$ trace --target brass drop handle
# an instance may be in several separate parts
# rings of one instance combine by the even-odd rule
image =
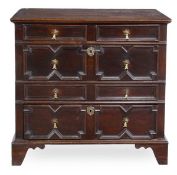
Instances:
[[[57,29],[55,29],[51,32],[52,34],[52,40],[56,40],[57,38],[57,34],[58,36],[59,32]]]
[[[57,59],[53,59],[51,62],[52,66],[52,69],[55,70],[57,69],[57,64],[58,66],[59,62]]]
[[[125,39],[127,40],[131,39],[129,38],[130,32],[130,30],[129,29],[125,29],[124,31],[123,29],[123,34],[125,35]]]
[[[125,93],[124,98],[127,99],[128,99],[128,92],[129,92],[127,88],[125,91]]]
[[[123,61],[125,71],[126,70],[130,69],[129,68],[130,61],[127,59]]]
[[[55,123],[54,121],[54,126],[53,127],[54,129],[58,128],[57,125],[56,121]]]
[[[59,97],[58,98],[59,89],[55,88],[54,90],[53,88],[53,97],[54,99],[58,99]]]
[[[129,118],[128,117],[124,117],[123,120],[123,127],[126,128],[128,127]]]
[[[53,129],[57,129],[58,128],[57,124],[58,126],[58,120],[57,119],[53,119],[52,121],[53,125]]]

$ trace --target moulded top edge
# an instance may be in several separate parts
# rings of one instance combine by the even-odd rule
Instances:
[[[12,22],[17,23],[81,23],[79,24],[88,23],[168,23],[172,20],[160,12],[154,9],[38,9],[30,8],[28,9],[20,9],[11,19]]]

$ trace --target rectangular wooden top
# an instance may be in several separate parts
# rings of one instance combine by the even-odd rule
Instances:
[[[34,9],[30,8],[28,9],[20,9],[11,19],[12,22],[17,23],[76,23],[80,24],[85,23],[168,23],[172,20],[160,12],[154,9],[38,9]]]

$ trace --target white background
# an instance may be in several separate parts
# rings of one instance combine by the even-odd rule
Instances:
[[[100,174],[104,175],[111,174],[145,174],[168,175],[172,170],[171,174],[177,174],[177,169],[176,165],[177,161],[176,151],[177,143],[177,119],[176,112],[177,104],[174,102],[177,97],[177,80],[175,75],[177,74],[177,49],[176,45],[177,35],[177,16],[175,0],[128,0],[124,1],[112,0],[69,0],[27,0],[5,0],[1,1],[0,20],[1,24],[0,31],[0,83],[0,137],[0,174],[19,175],[30,175],[39,173],[44,174],[79,174]],[[150,148],[146,150],[143,148],[136,150],[133,145],[78,145],[48,146],[43,150],[38,149],[34,150],[29,150],[22,166],[18,167],[11,167],[11,141],[14,134],[15,117],[14,116],[14,105],[15,101],[14,88],[15,75],[14,64],[14,25],[10,22],[10,18],[19,8],[28,8],[32,7],[55,8],[135,8],[154,8],[159,10],[171,18],[172,18],[172,22],[168,27],[167,67],[166,105],[166,121],[165,125],[166,131],[166,135],[169,141],[169,164],[166,166],[159,166],[156,161]]]

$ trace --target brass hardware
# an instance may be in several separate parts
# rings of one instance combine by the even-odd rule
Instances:
[[[52,39],[54,40],[58,39],[56,38],[59,33],[60,32],[56,29],[55,28],[52,32]]]
[[[55,88],[54,90],[53,88],[53,97],[54,99],[58,99],[59,97],[58,98],[59,89]]]
[[[123,127],[126,128],[128,127],[128,123],[129,121],[128,117],[124,117],[123,120]]]
[[[55,123],[54,121],[54,126],[53,127],[54,129],[58,128],[57,125],[56,121]]]
[[[130,69],[129,68],[130,61],[127,59],[123,61],[125,71],[126,70]]]
[[[89,56],[94,56],[95,52],[95,48],[93,47],[89,47],[89,49],[88,47],[86,51]]]
[[[125,35],[125,39],[127,40],[131,39],[129,38],[130,32],[130,30],[129,29],[125,29],[124,31],[123,29],[123,34]]]
[[[88,49],[81,49],[82,52],[86,52],[88,56],[92,57],[93,56],[94,56],[96,52],[104,53],[102,52],[104,51],[103,48],[95,48],[91,46],[91,47],[86,48]]]
[[[127,99],[128,99],[128,94],[125,94],[124,98]]]
[[[51,63],[52,63],[53,66],[52,69],[55,70],[57,69],[57,66],[59,62],[57,59],[53,59]]]
[[[86,112],[87,110],[87,114],[91,116],[94,115],[95,109],[94,107],[90,106],[88,106]]]
[[[54,130],[55,129],[57,129],[58,128],[57,123],[58,125],[58,120],[56,118],[52,120]]]
[[[128,99],[128,89],[125,90],[125,94],[124,98],[127,99]]]

